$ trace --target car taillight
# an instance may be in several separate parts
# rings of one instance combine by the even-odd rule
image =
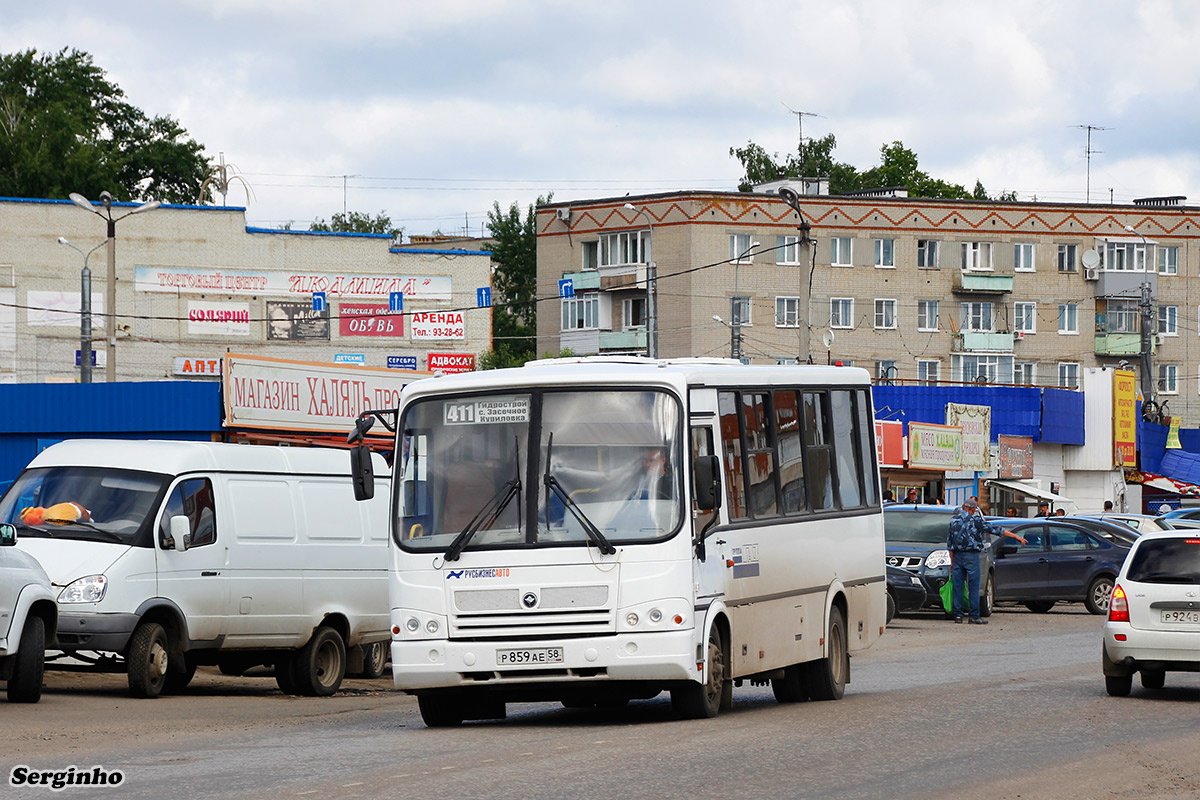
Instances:
[[[1123,589],[1119,584],[1114,586],[1110,600],[1109,609],[1108,620],[1115,622],[1130,622],[1127,598]]]

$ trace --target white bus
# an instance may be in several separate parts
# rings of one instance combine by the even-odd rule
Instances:
[[[849,679],[849,657],[874,642],[885,626],[884,540],[869,375],[862,369],[818,366],[749,366],[721,358],[656,361],[633,357],[591,357],[533,362],[521,368],[435,377],[406,385],[398,411],[364,414],[356,435],[364,434],[372,414],[397,430],[392,500],[391,649],[395,687],[417,696],[422,718],[430,727],[504,717],[507,702],[556,701],[570,707],[612,707],[669,690],[675,712],[686,718],[712,717],[731,703],[733,685],[769,682],[780,702],[840,698]]]

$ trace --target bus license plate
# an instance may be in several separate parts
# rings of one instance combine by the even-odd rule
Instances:
[[[1200,624],[1200,611],[1188,610],[1161,610],[1161,623],[1179,623]]]
[[[496,661],[498,665],[550,664],[563,662],[564,658],[562,647],[548,647],[546,648],[534,648],[504,649],[496,651]]]

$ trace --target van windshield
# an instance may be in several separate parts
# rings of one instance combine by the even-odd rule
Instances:
[[[554,545],[599,547],[604,552],[613,544],[662,540],[676,532],[683,522],[679,402],[662,390],[612,390],[517,392],[420,400],[405,410],[399,468],[398,543],[407,549],[445,550],[450,561],[465,549]]]
[[[151,546],[149,518],[157,508],[169,479],[164,475],[107,468],[75,467],[51,467],[25,470],[0,501],[0,523],[11,523],[22,529],[22,536],[94,540],[144,546]]]

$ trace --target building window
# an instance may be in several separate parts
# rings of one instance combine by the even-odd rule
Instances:
[[[1031,272],[1035,271],[1034,252],[1034,243],[1014,243],[1014,271]]]
[[[1170,306],[1160,305],[1158,308],[1158,324],[1157,333],[1168,336],[1178,336],[1178,306]]]
[[[778,264],[796,265],[801,263],[801,247],[800,243],[801,239],[799,236],[777,236],[776,256]]]
[[[961,314],[961,320],[960,329],[965,332],[993,332],[993,304],[989,302],[965,302],[960,304]]]
[[[649,258],[648,247],[649,235],[648,231],[625,231],[601,235],[599,242],[599,263],[601,267],[611,267],[624,266],[643,263]]]
[[[852,298],[831,298],[830,303],[830,327],[837,328],[853,328],[853,306],[854,302]]]
[[[576,330],[597,329],[599,325],[599,293],[589,293],[570,298],[565,298],[561,301],[562,321],[562,330]]]
[[[895,264],[894,255],[895,239],[875,239],[875,267],[880,268],[894,268]]]
[[[1105,314],[1097,313],[1097,329],[1106,333],[1140,333],[1140,312],[1138,306],[1138,301],[1110,299],[1107,302]]]
[[[1036,302],[1015,302],[1013,309],[1013,331],[1028,334],[1036,333]]]
[[[939,301],[935,300],[919,300],[917,306],[917,326],[919,331],[937,331],[939,324],[939,316],[938,305]]]
[[[894,329],[896,326],[896,304],[898,302],[894,299],[875,299],[875,314],[874,327],[877,329]]]
[[[962,247],[961,270],[993,271],[992,252],[992,244],[985,242],[964,242]]]
[[[878,360],[875,362],[876,368],[876,378],[881,381],[886,381],[890,382],[898,379],[898,368],[895,360]]]
[[[1178,275],[1179,246],[1160,246],[1158,249],[1158,272],[1162,275]]]
[[[744,326],[752,325],[751,318],[751,304],[749,296],[734,296],[730,298],[730,305],[731,321],[739,323]]]
[[[622,304],[623,316],[623,325],[624,329],[644,328],[646,325],[646,297],[635,297],[623,300]]]
[[[918,268],[934,269],[938,268],[938,241],[934,240],[917,240],[917,264]]]
[[[587,242],[582,243],[582,270],[594,270],[598,269],[599,263],[599,241]]]
[[[1058,332],[1061,334],[1078,334],[1078,306],[1074,303],[1059,304],[1058,317]]]
[[[1078,268],[1077,253],[1077,245],[1073,244],[1058,244],[1058,250],[1057,263],[1059,272],[1076,272]]]
[[[1079,372],[1080,364],[1073,362],[1059,362],[1058,367],[1058,386],[1061,388],[1078,388],[1079,384]]]
[[[1014,365],[1014,373],[1013,380],[1014,384],[1031,386],[1036,385],[1036,364],[1033,362],[1016,362]]]
[[[1146,247],[1143,243],[1121,242],[1107,242],[1102,252],[1102,269],[1113,271],[1145,271],[1147,266],[1146,255]]]
[[[964,355],[952,355],[952,380],[967,383],[1011,383],[1013,360],[1011,356],[989,355]]]
[[[849,237],[831,237],[830,242],[831,255],[830,260],[831,266],[852,266],[852,239]]]
[[[791,328],[799,327],[799,311],[800,297],[776,297],[775,304],[775,326]]]
[[[918,360],[917,364],[918,368],[918,378],[925,385],[931,386],[936,384],[940,377],[940,361],[934,360]]]
[[[729,261],[735,263],[753,263],[753,254],[750,252],[753,247],[753,242],[750,234],[729,234]]]
[[[1178,394],[1177,365],[1169,364],[1160,364],[1158,367],[1158,373],[1157,388],[1158,392],[1165,394]]]

